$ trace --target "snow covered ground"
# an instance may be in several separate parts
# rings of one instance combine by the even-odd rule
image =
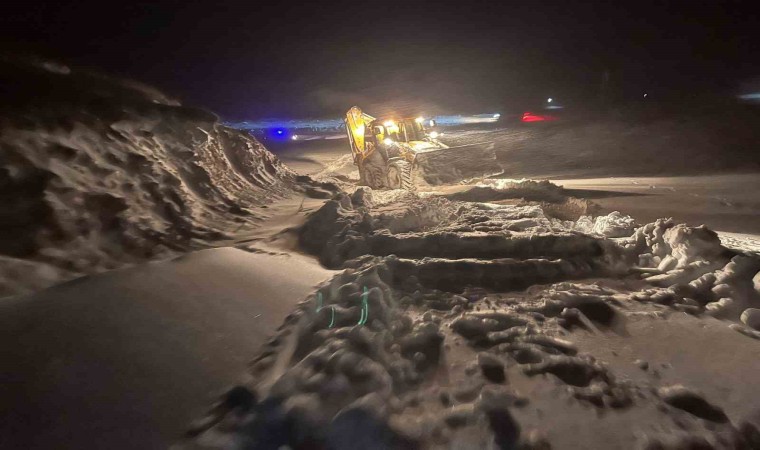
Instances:
[[[254,361],[251,381],[231,391],[205,419],[197,423],[183,448],[268,448],[272,447],[383,448],[754,448],[760,447],[760,408],[751,399],[760,393],[747,376],[760,368],[760,258],[756,252],[759,205],[752,194],[760,178],[755,174],[598,178],[561,178],[566,172],[553,173],[554,181],[493,179],[465,185],[421,189],[417,194],[356,189],[354,167],[345,150],[322,143],[311,152],[281,151],[284,160],[320,179],[334,181],[350,192],[327,203],[301,229],[301,245],[328,266],[345,270],[312,294]],[[718,234],[701,225],[707,223],[729,230]],[[631,169],[647,172],[646,164]]]
[[[0,449],[72,449],[95,448],[128,449],[162,449],[178,438],[195,418],[203,414],[207,404],[242,378],[248,360],[277,328],[297,302],[334,273],[320,267],[312,257],[278,252],[248,252],[232,248],[208,249],[168,261],[151,263],[83,278],[28,296],[11,298],[0,301],[0,350],[4,361],[0,386]]]
[[[742,174],[705,175],[700,170],[722,143],[714,138],[688,148],[703,131],[698,123],[669,121],[626,127],[597,124],[572,128],[473,130],[447,134],[452,144],[469,139],[498,141],[503,177],[409,192],[360,189],[345,142],[309,142],[277,151],[288,167],[247,134],[220,125],[212,114],[184,107],[148,87],[48,64],[5,63],[4,71],[22,86],[0,109],[7,208],[0,264],[4,293],[25,293],[85,274],[121,268],[0,302],[3,354],[15,363],[3,372],[2,446],[12,448],[164,448],[282,449],[659,448],[760,448],[759,390],[752,377],[760,368],[760,257],[757,253],[758,177],[746,159]],[[714,167],[738,172],[746,150],[742,145],[755,129],[745,127],[724,145],[728,155]],[[682,165],[665,163],[660,155],[669,141]],[[199,411],[216,393],[233,385],[204,416]],[[51,97],[33,95],[40,83],[50,83]]]
[[[707,131],[703,136],[695,136],[695,125],[679,125],[690,130],[680,135],[680,127],[669,120],[650,129],[643,127],[624,127],[619,123],[606,127],[595,124],[582,127],[557,129],[514,127],[479,130],[446,132],[444,141],[452,145],[466,143],[470,139],[497,142],[497,156],[505,174],[499,178],[549,180],[569,190],[576,190],[567,194],[592,201],[600,207],[599,212],[621,211],[633,217],[640,223],[650,222],[662,217],[672,217],[676,220],[694,225],[704,224],[719,232],[748,234],[741,245],[752,247],[752,243],[760,233],[760,203],[755,193],[760,190],[760,163],[753,152],[748,157],[738,143],[729,144],[729,149],[714,148],[721,143]],[[351,185],[359,178],[345,142],[322,142],[303,145],[291,145],[277,150],[277,155],[294,170],[339,182],[344,181]],[[469,188],[463,185],[436,189],[451,193]],[[676,147],[675,154],[665,158],[668,142]],[[722,174],[707,174],[703,172],[717,169],[724,170]],[[755,127],[737,134],[755,133]],[[740,149],[731,152],[731,145]],[[697,146],[689,137],[697,140]]]
[[[250,381],[231,391],[206,419],[197,423],[185,448],[302,448],[306,447],[347,448],[684,448],[703,445],[718,448],[753,448],[758,444],[760,409],[746,399],[758,396],[757,385],[743,377],[760,369],[760,332],[754,330],[760,297],[755,280],[760,269],[760,257],[727,251],[713,231],[662,220],[636,228],[631,218],[618,213],[574,221],[548,216],[540,205],[472,202],[398,192],[377,193],[361,188],[327,202],[300,230],[301,244],[329,267],[344,267],[344,271],[309,295],[253,361]]]
[[[760,174],[726,174],[718,175],[683,176],[675,177],[619,177],[588,179],[557,179],[551,181],[571,190],[591,191],[582,193],[591,198],[605,210],[614,209],[622,210],[643,222],[648,222],[661,217],[676,217],[681,221],[697,225],[704,223],[717,230],[738,233],[760,234],[760,199],[755,193],[760,191]]]
[[[268,205],[286,197],[317,194],[319,188],[297,180],[296,175],[247,133],[223,126],[213,113],[182,106],[157,91],[137,83],[39,61],[15,61],[0,59],[0,80],[13,88],[0,106],[0,172],[3,189],[3,218],[0,228],[0,296],[32,292],[61,281],[150,260],[164,259],[192,250],[213,247],[257,227],[269,214]]]

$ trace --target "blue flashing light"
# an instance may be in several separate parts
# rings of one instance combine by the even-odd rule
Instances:
[[[284,127],[275,127],[267,129],[266,134],[272,139],[279,140],[288,139],[290,136],[288,129]]]

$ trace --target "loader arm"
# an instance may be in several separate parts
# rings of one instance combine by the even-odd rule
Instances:
[[[345,120],[346,128],[355,164],[358,164],[369,156],[374,149],[374,145],[366,141],[367,129],[376,118],[362,112],[360,108],[354,106],[347,112]]]

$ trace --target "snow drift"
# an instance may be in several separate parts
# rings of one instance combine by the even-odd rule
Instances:
[[[0,59],[4,103],[0,107],[0,179],[3,201],[0,241],[0,295],[36,290],[58,281],[189,250],[210,246],[251,229],[266,215],[266,205],[299,189],[296,176],[249,134],[223,126],[212,113],[183,106],[151,88],[129,81],[77,70],[49,62]]]

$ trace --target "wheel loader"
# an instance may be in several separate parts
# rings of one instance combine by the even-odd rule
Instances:
[[[400,119],[388,118],[379,119],[362,112],[360,108],[354,106],[346,114],[345,123],[354,162],[358,167],[360,176],[360,184],[376,189],[400,189],[415,190],[417,184],[436,185],[454,183],[468,179],[498,174],[502,171],[497,163],[494,151],[494,143],[479,143],[453,147],[449,147],[438,140],[438,133],[425,126],[434,127],[436,122],[421,117]]]

